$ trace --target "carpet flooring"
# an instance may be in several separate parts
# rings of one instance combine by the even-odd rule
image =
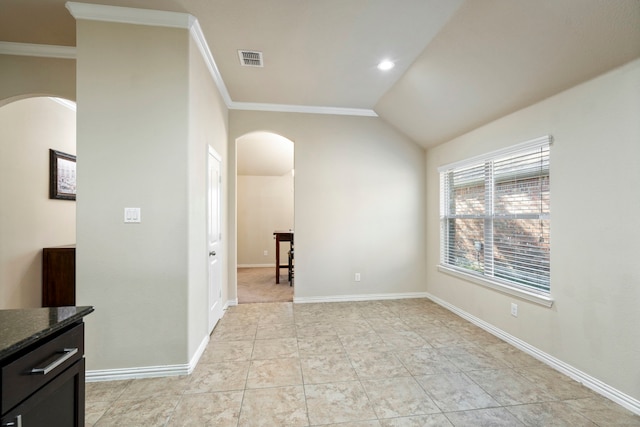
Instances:
[[[281,270],[280,279],[280,283],[276,285],[275,280],[274,268],[238,268],[237,273],[238,304],[248,303],[289,302],[293,302],[293,291],[294,287],[289,285],[286,268]]]

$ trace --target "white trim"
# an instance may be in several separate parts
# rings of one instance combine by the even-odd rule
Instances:
[[[552,356],[516,337],[511,335],[488,323],[429,293],[426,293],[427,298],[474,324],[479,327],[512,345],[553,368],[584,385],[594,391],[615,402],[636,414],[640,415],[640,401],[612,387],[598,379]]]
[[[551,308],[554,302],[553,298],[549,295],[544,295],[500,283],[500,282],[492,280],[489,277],[476,275],[464,272],[438,264],[437,268],[439,272],[447,274],[488,288],[497,291]]]
[[[189,363],[189,369],[188,373],[191,374],[197,365],[208,344],[210,340],[210,336],[207,334],[201,342]],[[223,314],[224,316],[224,311]]]
[[[196,44],[207,67],[224,101],[228,108],[233,102],[228,91],[217,66],[201,28],[197,19],[195,19],[189,29],[191,36]]]
[[[77,111],[77,105],[75,101],[73,101],[61,98],[55,97],[49,97],[49,99],[71,110],[75,112]]]
[[[275,268],[275,264],[273,263],[269,264],[239,264],[238,263],[237,268]]]
[[[41,57],[67,59],[76,59],[76,47],[72,46],[46,45],[0,41],[0,54],[9,55],[24,56]]]
[[[223,310],[226,311],[229,307],[238,305],[238,299],[236,298],[237,299],[233,299],[227,300],[227,301],[223,307]]]
[[[209,342],[209,335],[206,335],[200,344],[189,364],[154,366],[117,369],[97,370],[87,370],[85,376],[86,382],[95,382],[134,379],[187,375],[191,374],[197,365]]]
[[[189,29],[195,19],[191,14],[176,12],[172,12],[157,10],[114,6],[73,2],[66,2],[65,6],[75,19],[91,20],[109,22],[153,26],[157,26]]]
[[[454,168],[458,168],[468,166],[486,161],[488,159],[504,156],[524,150],[539,147],[546,145],[551,145],[553,141],[553,137],[549,134],[544,136],[540,137],[517,144],[512,146],[462,160],[443,165],[438,168],[438,172],[441,173]]]
[[[338,115],[374,117],[378,117],[377,113],[370,109],[347,108],[337,107],[313,106],[278,104],[255,103],[237,102],[232,102],[228,107],[233,110],[261,111],[282,112],[304,113],[315,114]]]
[[[86,371],[86,382],[91,382],[108,381],[134,379],[187,375],[190,373],[188,364],[175,365],[154,366],[131,368],[99,370],[91,370]]]
[[[428,298],[428,293],[424,292],[416,292],[412,293],[396,293],[374,294],[341,295],[317,297],[293,297],[293,303],[313,303],[336,302],[363,301],[380,300],[402,299],[421,298]]]

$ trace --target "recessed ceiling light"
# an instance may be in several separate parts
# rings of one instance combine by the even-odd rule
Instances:
[[[378,64],[377,68],[383,71],[386,71],[391,69],[395,66],[394,62],[393,62],[389,60],[383,60]]]

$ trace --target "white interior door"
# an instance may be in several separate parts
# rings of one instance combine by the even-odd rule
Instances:
[[[222,283],[221,256],[222,252],[221,231],[221,197],[222,193],[221,172],[221,159],[213,148],[209,146],[208,161],[208,241],[208,286],[209,290],[208,307],[209,305],[208,322],[209,332],[210,334],[217,322],[222,316],[222,298],[221,289]]]

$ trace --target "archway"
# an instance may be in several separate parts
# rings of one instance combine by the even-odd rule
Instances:
[[[291,140],[272,132],[258,131],[243,135],[236,140],[237,165],[236,178],[237,209],[236,213],[237,233],[237,289],[238,303],[257,302],[292,301],[294,289],[294,278],[290,276],[289,268],[280,269],[275,266],[287,266],[289,262],[290,243],[280,243],[280,259],[276,260],[276,245],[273,232],[289,232],[292,238],[294,227],[294,145]]]
[[[26,95],[2,100],[0,106],[0,158],[4,160],[0,173],[0,198],[4,201],[0,205],[0,282],[4,284],[0,290],[0,308],[24,308],[41,306],[42,260],[42,248],[75,243],[75,201],[49,198],[49,149],[76,155],[76,125],[75,102],[36,95]]]

